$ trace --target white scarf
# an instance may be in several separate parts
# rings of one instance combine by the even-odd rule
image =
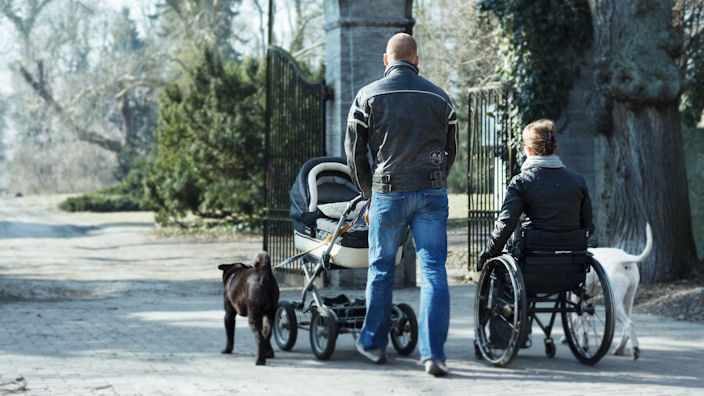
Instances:
[[[552,155],[536,156],[528,156],[521,166],[521,172],[531,168],[561,168],[565,166],[557,154],[550,154]]]

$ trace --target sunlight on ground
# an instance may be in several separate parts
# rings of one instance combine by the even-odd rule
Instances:
[[[468,196],[465,194],[448,194],[449,208],[449,218],[453,219],[460,218],[467,218]]]

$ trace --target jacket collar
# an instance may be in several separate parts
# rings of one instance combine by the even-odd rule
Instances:
[[[416,74],[420,73],[418,67],[407,61],[403,60],[399,61],[396,61],[390,64],[386,69],[384,75],[385,77],[389,75],[393,70],[409,69],[415,73]]]

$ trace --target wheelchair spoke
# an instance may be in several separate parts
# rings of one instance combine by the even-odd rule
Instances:
[[[512,271],[509,263],[499,260],[491,260],[485,267],[479,282],[477,290],[475,310],[476,329],[475,334],[475,345],[481,358],[483,358],[497,366],[505,366],[515,357],[523,329],[522,315],[525,315],[525,296],[521,294],[522,286],[519,286],[519,280]]]

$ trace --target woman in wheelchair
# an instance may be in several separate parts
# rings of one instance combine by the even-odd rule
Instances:
[[[477,355],[499,366],[505,366],[514,358],[519,348],[529,346],[532,323],[536,321],[546,334],[546,354],[552,358],[555,354],[555,347],[550,334],[556,313],[562,314],[565,335],[574,355],[583,363],[592,364],[602,358],[589,351],[590,345],[598,354],[609,347],[613,333],[613,316],[607,304],[603,327],[595,335],[581,326],[586,325],[584,311],[590,316],[595,297],[583,289],[586,274],[593,266],[598,276],[599,271],[587,251],[587,241],[594,229],[590,196],[584,179],[578,174],[567,169],[556,153],[557,146],[552,120],[542,119],[527,125],[522,133],[524,151],[527,157],[521,167],[521,172],[512,179],[506,191],[503,204],[485,248],[478,257],[477,270],[482,272],[478,283],[475,310],[475,351]],[[552,313],[550,323],[544,327],[536,313]],[[547,309],[539,306],[547,301],[555,307]],[[606,348],[593,345],[608,339]],[[508,241],[511,254],[504,252]],[[603,275],[604,283],[609,280]]]
[[[594,229],[590,196],[584,179],[579,175],[567,169],[555,152],[557,148],[552,120],[541,119],[528,125],[522,132],[523,146],[527,157],[521,167],[521,172],[512,179],[507,189],[502,207],[486,247],[479,256],[477,267],[478,272],[489,258],[499,256],[511,236],[517,228],[519,220],[524,213],[527,219],[521,225],[521,229],[533,229],[558,232],[572,231],[583,229],[591,234]]]

